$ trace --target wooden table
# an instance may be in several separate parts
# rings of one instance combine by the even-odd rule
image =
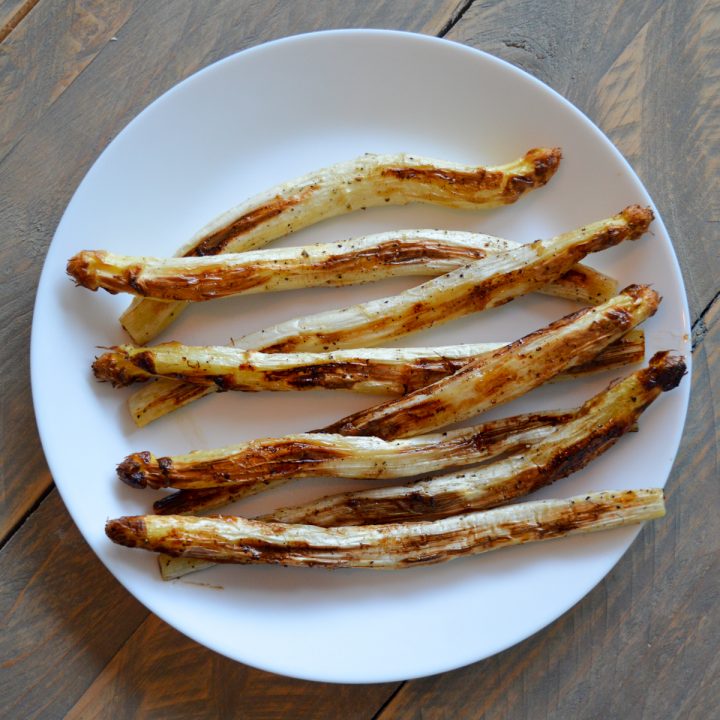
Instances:
[[[458,0],[326,0],[116,0],[110,1],[0,0],[0,227],[2,231],[2,488],[0,574],[3,627],[0,636],[0,716],[11,718],[51,717],[436,718],[711,718],[720,708],[720,666],[718,426],[720,347],[718,158],[720,154],[720,3],[716,0],[610,0],[598,3]],[[221,57],[271,39],[312,30],[342,27],[378,27],[408,30],[449,38],[487,51],[520,66],[568,97],[607,133],[639,173],[666,221],[684,272],[692,315],[694,350],[693,395],[682,448],[668,485],[669,519],[647,527],[611,574],[572,610],[534,637],[484,662],[428,679],[368,686],[335,686],[286,679],[237,664],[197,645],[152,616],[119,586],[86,546],[60,501],[44,460],[33,418],[27,360],[34,292],[44,255],[66,204],[92,162],[132,117],[176,82]]]

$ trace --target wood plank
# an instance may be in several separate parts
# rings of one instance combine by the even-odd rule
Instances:
[[[604,130],[633,166],[651,194],[668,227],[682,267],[688,291],[693,321],[706,308],[718,290],[716,278],[720,275],[719,235],[720,201],[717,185],[720,156],[720,6],[717,0],[686,2],[682,0],[615,0],[610,3],[587,3],[579,13],[575,0],[557,0],[551,3],[504,2],[474,3],[447,37],[478,47],[521,67],[562,93]]]
[[[720,707],[720,659],[717,648],[720,608],[716,600],[720,595],[720,523],[717,512],[720,500],[717,414],[720,402],[720,302],[715,302],[706,316],[707,334],[696,348],[691,406],[683,444],[667,487],[668,513],[665,519],[648,524],[615,569],[587,597],[547,629],[499,655],[454,672],[406,683],[380,715],[380,720],[438,719],[451,717],[480,718],[484,720],[562,718],[586,719],[631,717],[637,720],[670,717],[704,720],[710,708]]]
[[[398,684],[340,685],[304,682],[256,670],[218,655],[197,645],[152,615],[138,629],[95,682],[67,715],[67,719],[90,720],[111,717],[117,720],[154,717],[191,719],[241,717],[245,720],[299,718],[341,718],[349,720],[371,719]]]
[[[109,20],[106,28],[107,42],[72,82],[53,81],[48,86],[55,101],[45,107],[45,111],[30,124],[0,164],[0,225],[3,229],[3,243],[0,252],[0,341],[4,350],[0,367],[3,433],[1,479],[0,538],[5,537],[45,491],[50,480],[34,428],[28,369],[19,359],[27,357],[32,308],[40,267],[52,234],[72,193],[90,166],[116,133],[145,106],[185,76],[228,54],[277,37],[319,29],[343,27],[388,27],[430,33],[439,32],[460,5],[459,0],[407,0],[403,2],[354,0],[341,3],[318,3],[311,0],[260,2],[201,2],[167,0],[140,4],[111,42]],[[86,51],[75,48],[65,35],[78,25],[66,20],[56,33],[52,23],[46,24],[44,42],[28,31],[16,51],[19,56],[27,52],[40,66],[48,56],[59,69],[71,65],[60,49],[65,47],[81,59]],[[113,17],[116,24],[130,12],[131,0],[117,2]],[[28,102],[25,92],[32,93],[31,83],[9,105],[22,106]],[[45,13],[44,1],[23,22],[30,23],[35,13]],[[45,56],[32,55],[43,44],[49,47]]]
[[[0,552],[0,616],[2,620],[0,636],[0,694],[3,706],[0,715],[9,718],[62,717],[148,614],[146,609],[125,592],[89,549],[67,513],[57,492],[53,491]]]
[[[35,6],[4,42],[0,56],[0,104],[3,108],[0,118],[0,161],[32,125],[93,60],[97,54],[116,34],[138,4],[136,0],[125,0],[117,3],[94,2],[62,3],[42,1]]]
[[[3,42],[30,12],[35,7],[39,0],[0,0],[0,42]]]

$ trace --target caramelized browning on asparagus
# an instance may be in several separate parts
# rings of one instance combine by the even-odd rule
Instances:
[[[609,344],[654,313],[660,301],[659,295],[646,286],[630,286],[615,298],[595,308],[589,308],[567,316],[496,351],[490,358],[473,361],[452,375],[402,397],[356,413],[326,427],[322,431],[347,435],[372,435],[386,439],[407,437],[460,421],[522,395],[556,375],[573,362],[582,363],[589,360]]]
[[[545,412],[492,421],[472,428],[390,442],[376,438],[307,433],[252,441],[219,450],[197,451],[186,455],[156,458],[149,452],[136,453],[127,457],[117,468],[120,479],[134,487],[202,488],[253,484],[284,479],[319,476],[377,479],[405,477],[444,468],[473,464],[548,436],[557,424],[567,421],[569,414],[561,412]]]
[[[387,394],[406,394],[452,374],[468,363],[480,357],[486,357],[503,347],[506,343],[484,343],[434,347],[394,348],[365,348],[324,353],[265,353],[224,346],[189,346],[178,343],[168,343],[152,347],[125,345],[116,347],[96,358],[92,367],[96,378],[120,387],[157,378],[181,379],[194,384],[210,387],[214,391],[295,391],[319,388],[326,389],[347,389],[357,392]],[[607,347],[588,363],[568,367],[562,379],[622,367],[642,360],[644,356],[644,333],[640,330],[633,330]]]

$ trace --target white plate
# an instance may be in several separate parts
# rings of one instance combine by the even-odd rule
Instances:
[[[637,177],[601,132],[556,93],[514,67],[476,50],[428,37],[384,31],[340,31],[293,37],[251,49],[215,64],[181,83],[142,112],[107,148],[76,191],[51,244],[38,291],[32,339],[32,382],[38,425],[50,467],[64,501],[86,540],[119,581],[155,614],[200,643],[249,665],[300,678],[350,682],[388,681],[437,673],[485,658],[533,634],[575,604],[613,567],[637,533],[635,528],[507,550],[443,565],[390,572],[225,566],[169,584],[159,580],[153,554],[113,546],[103,534],[107,517],[147,512],[155,494],[126,488],[114,476],[114,466],[129,452],[148,448],[163,455],[317,427],[372,402],[348,393],[246,394],[228,393],[205,400],[143,430],[134,429],[125,411],[126,393],[94,382],[88,367],[97,347],[124,341],[116,319],[128,300],[75,288],[65,275],[65,260],[82,248],[108,248],[119,252],[168,255],[216,214],[271,185],[365,152],[409,152],[466,163],[503,163],[539,145],[562,145],[565,159],[554,180],[513,206],[485,213],[415,207],[374,209],[329,221],[283,241],[293,245],[397,228],[430,226],[482,231],[524,241],[545,237],[618,212],[627,204],[652,202]],[[563,497],[587,490],[664,485],[678,447],[687,406],[690,378],[648,410],[641,432],[625,438],[590,468],[537,495]],[[195,343],[219,343],[292,316],[395,292],[413,283],[399,279],[371,286],[235,298],[191,308],[163,338]],[[688,312],[680,272],[667,234],[659,218],[650,235],[592,258],[593,265],[617,275],[621,283],[650,282],[665,296],[661,311],[646,324],[649,351],[671,347],[690,356]],[[512,339],[574,309],[570,302],[535,296],[409,339],[407,345]],[[502,415],[529,408],[574,406],[609,381],[607,377],[543,388],[502,410]],[[326,481],[300,482],[246,503],[242,512],[255,512],[351,485]]]

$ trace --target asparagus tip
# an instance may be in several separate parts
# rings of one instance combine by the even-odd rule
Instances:
[[[655,354],[651,359],[643,379],[645,387],[649,389],[657,387],[666,392],[671,390],[678,386],[687,371],[685,359],[679,355],[673,355],[668,351],[662,351]]]
[[[636,204],[625,208],[620,214],[626,221],[630,230],[629,239],[636,239],[646,232],[654,218],[654,213],[650,207],[644,208]]]
[[[146,469],[152,458],[151,452],[144,451],[127,456],[117,467],[117,473],[119,478],[128,485],[135,488],[143,488],[147,487],[147,483]]]
[[[142,516],[135,517],[129,516],[124,516],[119,518],[106,521],[105,530],[107,537],[115,543],[129,547],[137,547],[141,545],[146,532],[146,527]]]

